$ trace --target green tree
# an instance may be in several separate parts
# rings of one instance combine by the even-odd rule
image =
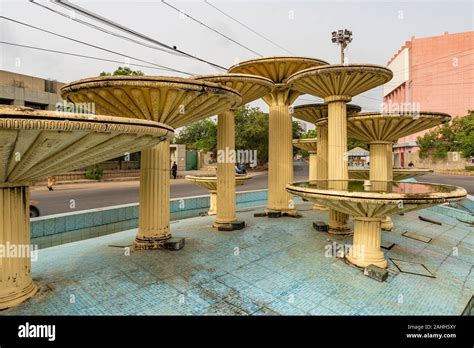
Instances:
[[[317,130],[315,129],[311,129],[307,131],[301,135],[301,138],[316,138],[317,136]]]
[[[260,108],[256,107],[245,106],[240,108],[236,112],[236,150],[257,150],[257,157],[260,164],[268,162],[268,142],[269,138],[268,115],[260,110]],[[292,135],[293,139],[299,138],[303,135],[303,130],[300,123],[293,121],[292,124]],[[295,155],[298,149],[294,149],[294,153]]]
[[[144,74],[142,71],[138,70],[131,70],[131,68],[129,67],[120,67],[120,66],[112,73],[106,72],[104,71],[100,73],[100,76],[110,76],[114,75],[115,76],[119,75],[143,76]]]
[[[268,116],[257,107],[244,106],[238,109],[236,112],[235,120],[236,124],[236,150],[257,150],[257,158],[259,163],[266,163],[268,160]]]
[[[179,132],[175,138],[175,143],[180,144],[186,144],[189,149],[192,149],[208,151],[215,151],[217,144],[217,124],[210,119],[205,119],[193,123],[185,127]]]
[[[448,152],[461,152],[463,157],[468,158],[474,155],[474,111],[470,111],[467,116],[454,118],[451,122],[437,127],[431,130],[422,136],[417,138],[417,143],[420,148],[419,157],[424,158],[430,157],[436,159],[446,158]]]
[[[368,145],[364,142],[363,141],[352,138],[349,137],[348,140],[347,144],[348,150],[350,150],[354,148],[359,147],[364,149],[367,150],[369,149]]]

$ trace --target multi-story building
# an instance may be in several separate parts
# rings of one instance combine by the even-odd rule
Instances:
[[[54,80],[43,79],[36,77],[24,75],[6,71],[0,70],[0,104],[15,105],[47,110],[56,110],[57,103],[62,103],[62,99],[59,93],[60,88],[65,84]]]
[[[424,111],[435,111],[448,113],[454,117],[467,115],[469,110],[474,110],[474,31],[461,33],[449,34],[446,31],[443,35],[423,38],[412,37],[410,41],[407,41],[389,61],[387,65],[394,73],[393,79],[388,83],[384,85],[384,110],[389,111],[405,111],[409,112]],[[394,149],[395,166],[404,166],[408,164],[407,158],[412,158],[418,150],[415,140],[425,132],[421,132],[399,139]]]

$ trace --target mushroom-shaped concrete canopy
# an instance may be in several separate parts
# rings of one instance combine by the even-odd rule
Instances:
[[[242,97],[241,105],[244,105],[257,99],[261,98],[271,92],[275,84],[269,79],[264,77],[246,74],[228,73],[230,74],[215,74],[195,76],[194,79],[218,83],[228,87],[238,92]]]
[[[314,180],[309,182],[299,182],[287,184],[287,190],[293,194],[300,196],[314,202],[320,203],[354,217],[354,228],[353,247],[346,257],[351,262],[360,267],[365,267],[371,264],[381,267],[386,268],[388,264],[380,248],[381,242],[381,218],[388,215],[421,209],[447,202],[463,200],[467,193],[465,189],[456,186],[421,183],[409,183],[389,181],[371,181],[371,186],[366,185],[365,181],[355,180],[346,181],[344,185],[331,185],[331,180]],[[333,186],[347,188],[342,190],[328,188]]]
[[[196,175],[186,175],[185,179],[211,191],[217,191],[217,176],[214,174],[198,174]],[[252,177],[245,174],[236,174],[235,177],[237,186],[243,185],[247,181]]]
[[[334,96],[343,96],[352,97],[383,84],[392,79],[393,75],[391,70],[382,66],[367,64],[357,64],[345,65],[338,64],[334,65],[327,65],[311,68],[297,72],[285,80],[290,87],[303,93],[309,94],[323,98]]]
[[[367,142],[375,142],[380,141],[395,142],[400,138],[431,128],[450,121],[451,116],[445,113],[433,112],[421,112],[413,114],[409,114],[391,113],[383,114],[375,112],[368,112],[351,115],[347,119],[347,132],[350,137]],[[316,122],[316,126],[326,126],[329,118],[323,118]]]
[[[395,142],[400,138],[431,128],[450,121],[451,116],[445,113],[433,112],[417,112],[412,114],[394,113],[389,113],[383,114],[372,112],[366,112],[353,115],[347,118],[347,123],[348,136],[368,142],[377,141],[384,141]]]
[[[327,62],[319,59],[306,57],[292,57],[279,56],[275,57],[266,57],[244,61],[232,66],[228,70],[229,73],[239,73],[255,75],[265,77],[271,80],[276,84],[283,83],[288,77],[297,72],[305,69],[330,64]]]
[[[95,103],[96,109],[99,113],[123,117],[147,119],[163,123],[176,128],[183,126],[198,120],[230,109],[241,103],[241,98],[238,92],[216,83],[195,80],[187,78],[152,76],[107,76],[84,79],[67,84],[61,88],[61,93],[64,98],[76,103]]]
[[[286,188],[289,192],[315,202],[319,202],[356,217],[373,218],[421,209],[452,201],[458,201],[464,199],[467,194],[465,189],[457,186],[426,183],[412,183],[389,181],[378,182],[372,181],[373,187],[366,187],[364,180],[347,180],[346,190],[328,189],[330,180],[316,180],[308,182],[297,182],[288,184]],[[383,186],[383,190],[378,189]],[[379,183],[381,185],[373,185]]]
[[[156,145],[161,141],[169,139],[173,136],[173,128],[156,122],[144,120],[135,120],[117,117],[67,113],[60,113],[53,111],[36,110],[24,107],[0,106],[0,160],[2,164],[0,171],[0,183],[21,183],[51,175],[79,168],[120,156],[127,152],[132,152]]]
[[[279,93],[273,94],[273,93],[263,97],[263,99],[267,104],[271,105],[284,103],[290,105],[301,93],[295,90],[290,90],[284,82],[288,77],[297,72],[308,68],[321,66],[322,65],[327,65],[328,63],[320,59],[304,57],[291,57],[279,56],[277,57],[267,57],[249,60],[236,64],[228,69],[228,73],[239,73],[248,74],[265,77],[269,79],[275,83],[276,90],[286,90],[283,95]],[[286,103],[282,101],[286,99]]]
[[[115,117],[53,112],[14,106],[0,106],[0,245],[30,245],[29,197],[28,186],[30,181],[49,175],[79,168],[119,156],[128,151],[136,151],[153,146],[170,138],[173,134],[173,129],[160,123],[144,120],[133,120]],[[28,249],[26,255],[8,256],[0,257],[0,309],[15,306],[35,294],[37,287],[32,281],[31,272],[31,262]]]
[[[301,139],[294,139],[293,141],[293,145],[298,148],[305,150],[311,153],[316,153],[317,151],[317,142],[316,138],[303,138]]]
[[[210,194],[210,207],[208,211],[208,215],[215,215],[217,212],[217,192],[218,180],[216,174],[203,174],[199,175],[186,175],[185,179],[198,185],[209,190]],[[242,185],[252,177],[248,176],[250,175],[242,174],[235,175],[235,185],[238,186]]]
[[[306,104],[293,107],[293,112],[292,116],[296,118],[310,123],[315,124],[321,119],[328,117],[328,105],[324,103],[315,103],[311,104]],[[360,112],[361,108],[360,106],[352,104],[346,104],[347,111],[347,115],[352,115],[356,113]]]

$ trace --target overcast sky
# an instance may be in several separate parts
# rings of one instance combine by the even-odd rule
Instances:
[[[451,33],[473,31],[473,1],[307,1],[234,1],[208,0],[214,5],[296,55],[320,58],[331,63],[339,63],[339,48],[330,42],[331,31],[338,29],[347,28],[353,31],[353,41],[346,52],[350,63],[371,63],[384,65],[411,36],[421,37],[439,35],[447,31]],[[258,56],[174,11],[159,0],[151,1],[94,1],[72,0],[70,1],[128,27],[192,54],[226,67],[233,65],[236,60],[241,61]],[[198,74],[215,73],[220,71],[204,63],[154,50],[111,36],[50,12],[24,0],[0,0],[0,11],[1,15],[106,48],[159,64]],[[119,64],[43,52],[0,44],[0,69],[66,82],[86,77],[98,75],[102,71],[113,71]],[[266,41],[223,15],[202,0],[190,1],[168,0],[171,4],[251,49],[265,56],[288,55],[284,50]],[[0,19],[0,40],[15,43],[122,61],[126,62],[123,57],[105,52],[28,28]],[[379,110],[382,97],[382,88],[377,88],[355,98],[353,102],[362,106],[364,110]],[[145,68],[138,68],[148,75],[179,75],[171,72]],[[66,14],[65,9],[48,1],[37,1]],[[298,100],[295,105],[318,99],[305,95],[303,100]],[[267,111],[263,102],[257,102],[258,106]],[[77,19],[90,20],[77,14]]]

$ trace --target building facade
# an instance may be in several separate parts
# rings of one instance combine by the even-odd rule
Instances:
[[[62,99],[59,93],[61,87],[65,84],[60,82],[11,72],[0,70],[0,104],[24,106],[37,109],[50,110],[56,110],[57,103],[62,103]]]
[[[389,61],[387,65],[394,73],[393,79],[388,83],[384,85],[384,111],[401,111],[405,112],[432,111],[445,112],[454,117],[467,115],[469,110],[474,109],[474,32],[469,32],[450,34],[446,32],[442,35],[423,38],[412,37],[410,41],[407,41]],[[416,143],[417,138],[426,132],[421,132],[399,139],[398,144],[394,146],[395,158],[395,166],[407,167],[407,157],[416,159],[418,150]]]

